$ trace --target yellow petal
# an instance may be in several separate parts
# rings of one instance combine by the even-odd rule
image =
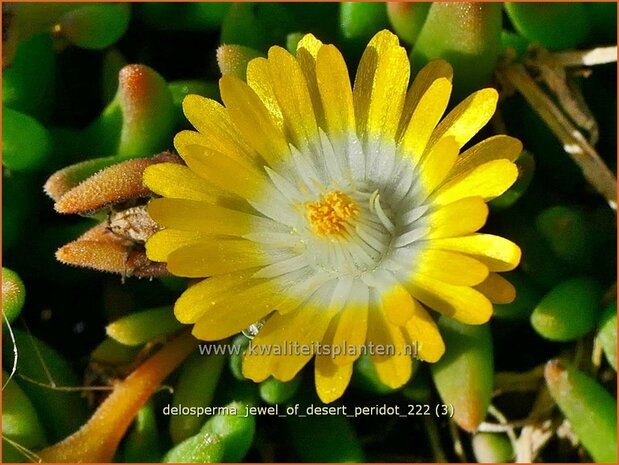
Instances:
[[[290,288],[286,293],[286,294],[278,304],[276,308],[277,312],[281,314],[285,314],[298,309],[307,300],[307,296],[311,296],[329,280],[329,278],[309,271],[307,276],[297,285]],[[256,273],[258,277],[264,269],[263,269]]]
[[[148,213],[156,222],[163,226],[180,230],[201,232],[216,235],[226,235],[241,236],[250,232],[257,226],[268,227],[273,227],[272,222],[266,219],[245,213],[213,205],[206,202],[180,199],[160,198],[150,202],[148,206]]]
[[[229,125],[229,119],[224,107],[218,102],[212,99],[193,94],[189,94],[183,100],[182,105],[183,111],[188,120],[199,132],[204,133],[218,132],[222,134],[230,134],[231,129]]]
[[[188,168],[188,167],[173,163],[159,163],[146,168],[143,175],[144,184],[155,193],[165,197],[209,202],[215,204],[227,203],[231,202],[232,197],[226,195],[220,190],[207,183]]]
[[[251,276],[256,270],[247,270],[242,272],[238,272],[212,277],[201,281],[185,290],[175,304],[174,310],[176,318],[182,323],[194,323],[213,305],[217,303],[218,299],[232,289],[247,288],[247,283]]]
[[[220,78],[220,88],[221,96],[230,117],[246,142],[262,156],[264,160],[272,166],[276,166],[281,159],[286,158],[289,153],[288,144],[282,132],[271,115],[255,92],[243,81],[229,74]]]
[[[437,127],[430,142],[431,145],[443,137],[450,136],[454,136],[460,147],[467,143],[490,119],[494,113],[498,99],[498,94],[496,90],[491,88],[486,88],[472,94],[454,108]]]
[[[335,364],[332,358],[328,356],[317,356],[315,362],[315,382],[317,394],[323,403],[329,403],[334,401],[341,397],[349,384],[352,375],[353,367],[353,363],[343,364]]]
[[[361,285],[354,288],[353,295],[355,300],[346,305],[340,314],[337,320],[331,343],[334,346],[342,347],[342,353],[334,359],[334,363],[341,365],[347,365],[352,363],[361,355],[362,347],[365,343],[367,334],[368,316],[368,290],[366,285]],[[349,346],[354,347],[355,353],[344,352],[344,346]]]
[[[402,285],[396,283],[392,288],[384,292],[383,297],[383,306],[387,320],[391,323],[397,326],[403,326],[415,313],[415,303],[410,294]]]
[[[297,44],[297,54],[303,51],[307,52],[311,56],[315,58],[317,57],[319,49],[322,47],[323,43],[312,34],[305,34]]]
[[[223,155],[241,165],[250,169],[254,169],[261,168],[264,164],[261,158],[256,153],[256,157],[252,158],[236,146],[221,144],[221,140],[217,140],[201,133],[195,131],[183,130],[174,136],[174,145],[180,156],[184,159],[189,147],[196,145]]]
[[[190,145],[184,148],[183,157],[190,169],[210,184],[229,193],[237,195],[244,199],[251,200],[258,198],[268,180],[264,174],[254,168],[249,168],[222,154],[200,145]]]
[[[418,274],[414,276],[413,280],[409,288],[414,297],[432,309],[440,312],[465,324],[481,324],[487,322],[492,314],[492,305],[486,297],[478,291],[466,286],[457,286],[446,283],[442,281]]]
[[[419,259],[419,264],[415,272],[449,284],[461,286],[472,286],[477,285],[485,280],[488,276],[488,268],[481,262],[470,257],[459,253],[449,251],[434,249],[426,249],[421,255]]]
[[[156,233],[149,238],[145,245],[147,256],[150,260],[164,262],[168,260],[169,254],[175,250],[187,245],[199,243],[207,240],[209,236],[203,233],[192,231],[181,231],[173,229],[165,229]]]
[[[397,141],[401,138],[404,132],[409,125],[409,121],[413,113],[417,107],[422,97],[434,82],[439,79],[444,78],[451,82],[453,75],[453,71],[451,65],[447,62],[443,60],[435,60],[430,62],[418,72],[409,89],[405,100],[405,104],[403,109],[397,134]]]
[[[383,30],[376,34],[370,41],[363,54],[358,66],[355,78],[354,90],[355,108],[356,114],[361,115],[364,128],[367,121],[367,115],[372,93],[377,64],[380,56],[390,49],[399,46],[399,40],[393,33]]]
[[[462,174],[450,180],[440,187],[433,195],[433,200],[439,204],[444,204],[452,202],[465,197],[479,196],[487,200],[492,199],[500,195],[504,192],[514,183],[518,176],[518,169],[511,161],[503,159],[488,162]]]
[[[391,32],[384,30],[376,34],[369,43],[360,61],[355,80],[353,96],[358,135],[365,141],[368,137],[377,138],[381,140],[394,140],[401,114],[410,72],[410,66],[406,52],[399,44],[398,38]]]
[[[438,238],[459,236],[472,233],[478,230],[485,224],[488,214],[488,207],[481,197],[467,197],[440,207],[430,215],[430,230],[425,237],[433,239]]]
[[[355,122],[352,89],[345,61],[340,52],[332,45],[326,45],[319,50],[316,63],[316,72],[319,90],[327,129],[330,134],[341,134],[355,128]]]
[[[278,102],[284,116],[284,125],[293,142],[296,147],[311,147],[319,141],[318,131],[315,113],[305,77],[297,60],[287,51],[280,47],[274,46],[269,49],[268,58],[269,67],[273,89]]]
[[[431,147],[430,151],[426,155],[421,161],[420,170],[424,191],[429,194],[433,192],[436,188],[446,177],[452,168],[458,156],[459,150],[458,145],[453,137],[447,137],[442,139]]]
[[[435,239],[429,242],[429,246],[433,248],[445,249],[464,253],[472,256],[488,266],[490,271],[510,271],[517,267],[520,261],[521,255],[520,248],[512,242],[502,237],[488,234],[472,234],[474,235],[452,238]]]
[[[236,289],[230,290],[215,298],[215,302],[195,302],[205,309],[193,328],[191,333],[197,338],[203,340],[217,340],[232,336],[260,320],[273,311],[274,299],[279,289],[270,281],[256,283],[248,280],[246,289]]]
[[[167,268],[174,275],[186,277],[203,277],[223,274],[266,265],[274,255],[261,250],[255,243],[247,240],[231,239],[218,239],[209,242],[186,246],[175,251],[169,255]]]
[[[379,378],[383,383],[392,388],[398,388],[404,384],[409,380],[412,373],[412,361],[411,354],[407,352],[409,347],[400,328],[388,322],[386,318],[382,302],[375,306],[371,307],[369,311],[368,332],[368,343],[372,344],[375,350],[371,357],[373,363]],[[378,351],[385,351],[382,354]]]
[[[271,375],[282,381],[290,381],[313,356],[313,344],[322,341],[331,319],[338,310],[316,306],[311,302],[306,305],[292,312],[282,315],[278,313],[273,314],[266,322],[252,342],[255,347],[255,352],[247,351],[243,364],[243,372],[244,376],[258,383]],[[265,350],[269,350],[268,355],[260,352]]]
[[[322,42],[317,39],[311,34],[306,34],[297,45],[296,57],[306,81],[310,95],[316,118],[319,124],[323,124],[323,118],[324,112],[318,89],[316,66],[317,58],[319,51],[322,46]]]
[[[373,73],[373,78],[370,96],[360,96],[357,90],[357,79],[353,93],[353,97],[355,104],[355,113],[357,117],[357,130],[360,137],[363,141],[368,141],[368,139],[394,141],[404,103],[410,70],[410,66],[406,52],[401,46],[386,46],[382,52],[377,48],[376,64]],[[360,70],[364,65],[365,52],[359,65]],[[372,50],[370,42],[367,50]],[[358,71],[357,78],[359,78],[359,73],[364,71]]]
[[[438,328],[435,322],[428,312],[423,307],[420,303],[416,302],[414,315],[405,325],[404,330],[411,344],[415,344],[417,348],[417,357],[424,361],[433,363],[439,360],[445,352],[445,346]]]
[[[232,157],[245,158],[249,160],[255,160],[259,155],[250,148],[232,122],[227,110],[217,101],[196,95],[187,95],[183,101],[183,110],[188,119],[204,138],[205,143],[212,149],[226,154]]]
[[[516,297],[516,290],[510,282],[498,274],[496,273],[490,273],[486,280],[476,286],[476,289],[483,293],[493,304],[508,304],[514,301]]]
[[[458,158],[452,170],[449,174],[450,179],[471,170],[476,167],[491,161],[501,159],[506,159],[513,162],[517,159],[523,148],[522,144],[518,139],[504,135],[496,135],[485,140],[473,146],[461,154]]]
[[[431,136],[436,126],[440,120],[447,106],[451,92],[452,86],[451,82],[446,78],[439,78],[430,85],[418,102],[414,110],[400,142],[402,151],[416,163],[420,161],[424,153]]]
[[[247,67],[247,83],[254,91],[260,99],[276,123],[279,128],[283,131],[284,125],[283,115],[272,87],[271,79],[268,62],[265,58],[260,57],[250,61]]]

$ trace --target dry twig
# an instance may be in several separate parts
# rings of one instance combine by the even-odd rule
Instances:
[[[537,84],[521,63],[513,63],[502,69],[499,73],[518,90],[562,143],[564,149],[581,169],[585,178],[606,200],[613,210],[617,210],[617,182],[615,177],[595,150],[581,133],[543,90]]]

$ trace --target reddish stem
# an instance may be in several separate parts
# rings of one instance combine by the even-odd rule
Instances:
[[[62,463],[73,462],[111,462],[120,441],[133,421],[138,412],[165,378],[195,349],[196,340],[188,333],[184,333],[166,344],[162,349],[142,364],[123,381],[118,383],[112,392],[99,407],[90,419],[80,430],[58,443],[43,450],[39,454],[44,462]]]

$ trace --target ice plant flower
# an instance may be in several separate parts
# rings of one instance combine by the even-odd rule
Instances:
[[[149,213],[164,229],[150,238],[146,245],[149,259],[164,262],[174,275],[204,279],[186,290],[175,304],[175,314],[182,323],[194,324],[193,335],[206,341],[226,338],[260,321],[261,327],[244,359],[243,374],[256,382],[271,376],[283,381],[292,379],[314,355],[316,391],[326,403],[343,395],[362,346],[375,347],[371,357],[382,382],[396,388],[411,378],[411,357],[406,345],[416,344],[418,358],[434,363],[444,353],[444,344],[428,307],[466,324],[483,324],[492,316],[492,302],[508,302],[514,295],[513,287],[496,273],[516,268],[520,258],[520,248],[504,238],[478,232],[488,216],[487,201],[503,193],[518,177],[513,161],[523,148],[517,140],[501,134],[458,152],[488,121],[497,106],[497,91],[481,89],[456,106],[441,122],[451,91],[451,66],[440,60],[421,69],[409,89],[409,61],[395,34],[382,30],[370,42],[360,62],[352,88],[344,58],[333,45],[325,45],[310,34],[301,39],[295,56],[275,45],[265,57],[248,62],[247,82],[228,74],[219,80],[223,104],[193,95],[184,100],[184,112],[196,131],[183,131],[175,137],[175,147],[188,166],[164,163],[148,167],[143,178],[149,188],[163,197],[149,203]]]

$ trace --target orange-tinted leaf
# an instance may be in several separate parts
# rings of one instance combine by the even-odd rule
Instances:
[[[91,176],[97,172],[115,163],[117,157],[105,157],[85,161],[71,165],[55,172],[45,183],[44,188],[47,195],[51,197],[54,201],[58,201],[63,195],[76,186],[85,179]]]
[[[65,245],[56,252],[56,258],[63,263],[78,266],[94,269],[100,271],[120,274],[124,276],[153,277],[169,275],[164,263],[149,261],[142,246],[135,244],[120,236],[109,231],[105,223],[101,223],[89,230],[76,240]]]
[[[64,194],[55,204],[55,209],[60,213],[85,213],[94,211],[115,203],[134,198],[144,197],[150,194],[149,189],[142,183],[142,175],[145,168],[153,163],[151,159],[135,159],[114,165],[95,174]]]
[[[160,162],[178,162],[179,158],[167,151],[147,159],[133,159],[110,166],[89,177],[62,194],[56,202],[55,209],[60,213],[89,213],[113,204],[131,199],[147,196],[153,194],[142,182],[143,171],[146,167]],[[85,164],[107,159],[98,159],[78,164],[60,171],[53,175],[46,184],[46,190],[52,197],[76,181],[77,177],[97,164],[87,165]]]
[[[189,354],[196,350],[196,341],[189,333],[183,333],[163,346],[161,350],[147,360],[136,369],[124,380],[116,384],[112,392],[98,408],[88,422],[78,431],[62,441],[39,452],[39,455],[45,463],[92,463],[111,462],[123,437],[133,422],[140,408],[144,405],[164,379],[182,363]]]

